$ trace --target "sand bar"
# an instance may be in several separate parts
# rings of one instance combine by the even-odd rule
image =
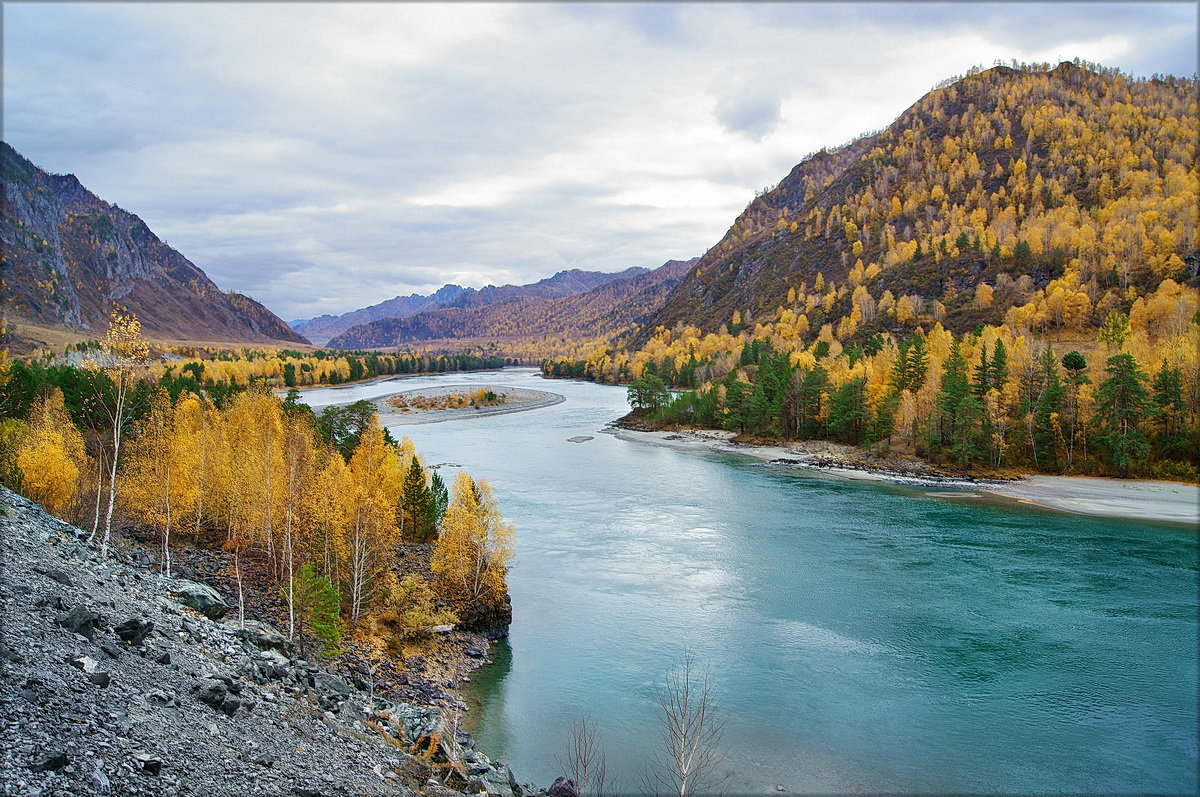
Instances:
[[[557,393],[510,386],[467,384],[459,384],[422,388],[399,392],[371,399],[379,414],[381,424],[386,427],[423,424],[473,419],[533,410],[555,405],[565,401],[565,397]],[[490,406],[398,411],[389,404],[388,400],[396,396],[433,398],[458,394],[468,394],[480,390],[489,391],[502,398],[504,403]]]

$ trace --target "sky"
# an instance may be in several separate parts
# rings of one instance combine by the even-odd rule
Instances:
[[[568,268],[611,271],[697,256],[716,243],[757,191],[775,184],[809,153],[885,127],[939,81],[997,61],[1054,62],[1079,57],[1139,75],[1196,73],[1197,5],[1191,2],[1140,3],[475,3],[9,3],[3,6],[3,138],[37,165],[53,173],[73,173],[95,194],[134,213],[223,287],[253,296],[286,320],[349,311],[399,295],[430,292],[446,282],[470,286],[532,282]]]

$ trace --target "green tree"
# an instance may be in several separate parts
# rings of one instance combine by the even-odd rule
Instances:
[[[1061,435],[1061,408],[1064,391],[1058,370],[1058,362],[1051,346],[1047,345],[1039,361],[1040,369],[1041,391],[1034,405],[1032,433],[1032,440],[1035,465],[1050,469],[1058,469],[1059,439]]]
[[[1110,312],[1098,333],[1098,338],[1111,350],[1120,348],[1131,334],[1129,318],[1126,314],[1114,310]]]
[[[402,490],[401,513],[401,532],[407,540],[414,542],[429,542],[436,536],[435,512],[432,492],[426,481],[425,473],[418,457],[413,455],[405,477]]]
[[[1159,426],[1155,442],[1160,455],[1169,458],[1186,458],[1188,451],[1187,435],[1183,434],[1185,405],[1183,395],[1183,382],[1181,370],[1170,366],[1164,358],[1151,386],[1153,400],[1156,407],[1159,420]]]
[[[856,445],[864,441],[872,420],[866,394],[866,378],[860,377],[848,381],[839,386],[830,397],[828,426],[831,434],[841,442]]]
[[[970,386],[967,375],[967,364],[961,352],[959,341],[955,340],[943,367],[941,386],[936,400],[938,411],[938,444],[943,446],[954,441],[957,431],[959,408],[970,393]]]
[[[1131,463],[1149,452],[1149,443],[1141,428],[1142,423],[1153,413],[1155,406],[1146,387],[1147,376],[1131,354],[1121,354],[1108,358],[1105,369],[1107,376],[1100,384],[1097,391],[1097,433],[1094,439],[1105,455],[1110,465],[1118,470],[1120,477],[1128,477]]]
[[[1067,443],[1066,452],[1068,469],[1073,466],[1076,447],[1079,437],[1078,396],[1080,387],[1091,382],[1086,373],[1087,367],[1087,362],[1083,355],[1076,351],[1070,351],[1062,359],[1062,366],[1066,370],[1068,423]]]
[[[292,589],[281,592],[286,602],[290,593],[294,611],[302,629],[306,629],[323,643],[326,655],[335,655],[340,652],[340,644],[344,635],[344,629],[340,620],[340,594],[327,577],[317,574],[311,563],[305,563],[292,580]],[[305,640],[302,632],[299,638],[301,654],[305,652]]]
[[[630,384],[627,391],[628,402],[633,410],[651,413],[656,412],[670,401],[671,395],[662,379],[656,374],[647,372],[641,377]]]

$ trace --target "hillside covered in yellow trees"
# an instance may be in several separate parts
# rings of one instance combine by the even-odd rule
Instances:
[[[1078,63],[996,66],[937,87],[885,130],[807,157],[776,187],[753,200],[721,241],[702,257],[648,324],[626,341],[593,349],[587,357],[545,360],[545,374],[634,383],[634,406],[662,421],[700,424],[793,439],[810,437],[903,448],[966,466],[1021,467],[1047,471],[1196,476],[1200,371],[1197,355],[1197,81],[1169,76],[1140,81],[1113,69]],[[671,386],[695,390],[675,397],[664,390]]]

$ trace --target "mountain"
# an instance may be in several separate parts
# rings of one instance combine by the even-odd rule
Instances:
[[[956,332],[1006,321],[1033,329],[1096,326],[1112,311],[1127,312],[1137,297],[1153,292],[1165,278],[1180,282],[1195,278],[1200,263],[1195,162],[1197,135],[1196,80],[1168,76],[1136,80],[1116,70],[1076,62],[974,70],[931,91],[884,130],[805,158],[773,189],[755,198],[639,331],[633,345],[645,344],[658,328],[687,323],[707,332],[785,320],[790,331],[801,314],[814,335],[821,326],[855,318],[835,332],[842,339],[941,321]]]
[[[328,342],[329,347],[352,349],[390,347],[418,342],[493,341],[553,337],[563,337],[574,340],[612,337],[642,322],[665,301],[670,291],[696,261],[671,261],[652,271],[634,267],[615,275],[601,275],[589,272],[563,272],[551,279],[556,280],[570,274],[553,289],[543,283],[525,287],[533,290],[510,291],[507,297],[491,303],[445,308],[423,312],[404,318],[386,318],[353,327]],[[553,293],[569,284],[577,286],[596,281],[601,276],[614,277],[585,290],[555,297]],[[503,295],[506,289],[485,288],[480,294]]]
[[[647,273],[648,270],[634,267],[618,273],[593,272],[576,269],[566,270],[532,284],[523,285],[487,286],[481,289],[464,288],[449,283],[431,295],[425,296],[417,294],[390,299],[384,302],[337,316],[325,315],[306,321],[293,322],[292,327],[318,345],[326,345],[329,341],[355,326],[380,320],[410,317],[428,311],[448,307],[480,307],[519,298],[537,298],[548,299],[567,296],[583,292],[621,277]]]
[[[161,240],[137,216],[98,198],[80,184],[74,175],[51,175],[36,167],[6,143],[0,142],[0,169],[4,183],[4,201],[0,219],[0,249],[5,265],[5,311],[11,320],[64,331],[87,338],[98,338],[104,332],[112,305],[117,302],[140,317],[144,333],[151,338],[236,343],[308,343],[260,303],[240,294],[221,291],[204,272]]]

